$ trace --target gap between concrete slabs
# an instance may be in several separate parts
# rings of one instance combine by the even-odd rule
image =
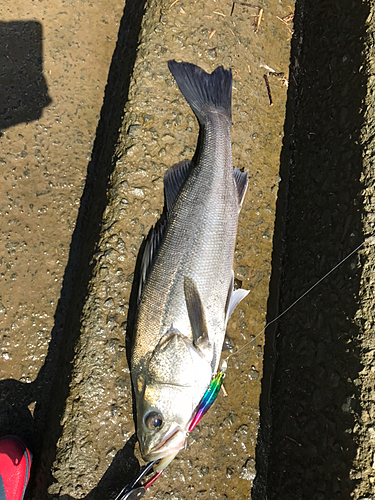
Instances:
[[[260,9],[236,3],[232,13],[233,2],[175,2],[153,1],[146,4],[124,117],[114,155],[114,170],[109,183],[108,198],[81,320],[81,326],[75,352],[70,390],[61,423],[62,429],[53,470],[55,482],[50,488],[50,494],[62,498],[95,498],[99,495],[109,496],[128,481],[137,464],[132,452],[134,446],[130,379],[125,357],[125,333],[130,291],[137,252],[150,227],[161,213],[163,202],[163,174],[168,167],[181,159],[191,157],[195,148],[198,129],[195,119],[169,74],[166,63],[171,58],[197,63],[209,72],[222,63],[234,72],[232,141],[234,166],[249,170],[249,188],[240,217],[234,268],[236,277],[251,293],[234,314],[229,327],[229,335],[238,348],[259,333],[264,326],[271,268],[272,239],[279,178],[279,165],[286,100],[286,83],[280,78],[269,76],[273,103],[271,107],[263,75],[273,69],[277,72],[288,72],[291,25],[281,20],[293,12],[276,0],[263,3],[259,25],[256,29]],[[225,383],[228,397],[220,395],[215,406],[190,436],[188,449],[181,452],[151,490],[154,498],[164,498],[171,495],[175,498],[249,498],[255,471],[255,446],[258,426],[260,383],[262,372],[263,340],[261,336],[230,363]],[[123,30],[133,22],[132,18],[124,16]]]

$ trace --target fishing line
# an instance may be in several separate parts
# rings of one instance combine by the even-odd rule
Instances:
[[[354,254],[360,250],[365,244],[370,242],[371,238],[374,238],[375,234],[374,233],[368,237],[357,247],[344,258],[329,271],[313,285],[298,298],[289,306],[281,313],[275,318],[266,324],[262,330],[252,339],[232,353],[225,359],[223,361],[220,368],[220,372],[226,373],[225,372],[227,368],[228,360],[233,356],[238,355],[242,351],[250,344],[256,340],[269,326],[274,323],[283,316],[291,309],[301,300],[333,272]]]

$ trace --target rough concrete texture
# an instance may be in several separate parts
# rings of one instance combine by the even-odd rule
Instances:
[[[352,497],[356,500],[365,500],[375,497],[375,409],[374,405],[375,397],[375,378],[374,367],[375,345],[374,328],[375,324],[374,309],[374,275],[375,259],[374,242],[372,238],[367,240],[366,247],[361,252],[360,258],[361,270],[361,278],[358,296],[358,309],[354,318],[360,330],[361,353],[360,351],[361,369],[356,383],[360,390],[356,415],[356,424],[353,430],[356,438],[357,447],[356,454],[351,473],[351,477],[355,485]],[[374,99],[375,80],[374,75],[374,60],[373,53],[375,30],[375,21],[373,5],[369,4],[362,12],[367,16],[364,25],[366,32],[364,44],[364,59],[361,71],[365,74],[367,82],[365,95],[362,106],[363,119],[364,121],[361,132],[360,141],[362,152],[362,170],[360,178],[362,210],[361,217],[364,235],[375,235],[374,194],[375,190],[373,153],[375,145],[374,138],[374,118],[375,114]]]
[[[63,427],[53,471],[56,482],[49,488],[50,494],[66,498],[97,498],[101,495],[110,496],[137,471],[132,451],[134,445],[130,378],[125,356],[125,333],[129,299],[137,253],[149,229],[157,220],[163,205],[163,174],[167,168],[183,158],[191,157],[195,149],[198,131],[196,120],[169,73],[166,62],[172,58],[193,62],[211,72],[220,63],[234,71],[232,134],[234,165],[249,170],[249,190],[241,213],[234,267],[236,277],[251,293],[234,314],[229,327],[229,336],[238,348],[259,333],[264,325],[269,282],[275,206],[279,180],[278,174],[287,88],[279,78],[269,76],[274,105],[270,105],[263,74],[269,72],[261,65],[267,65],[279,72],[287,72],[289,59],[290,28],[279,19],[291,13],[291,9],[274,0],[263,4],[262,18],[257,34],[254,26],[260,9],[236,4],[231,17],[232,2],[210,2],[185,1],[171,2],[153,1],[146,5],[125,113],[116,150],[116,162],[110,183],[109,197],[82,319],[82,326],[74,360],[73,375],[62,423]],[[262,367],[262,336],[240,355],[231,360],[225,382],[228,397],[220,396],[215,406],[191,435],[187,450],[180,453],[149,493],[153,498],[248,498],[255,473],[254,461],[259,409],[258,405]],[[122,472],[109,483],[107,478],[117,470]]]
[[[2,40],[1,111],[0,119],[2,180],[0,188],[1,209],[0,232],[2,236],[1,255],[1,294],[2,362],[0,366],[1,377],[13,378],[28,383],[35,380],[46,356],[70,245],[101,107],[111,58],[116,41],[122,6],[114,3],[112,12],[107,14],[99,3],[56,1],[58,2],[8,3],[3,5],[0,27],[0,36]],[[93,33],[89,27],[94,21],[97,29]]]

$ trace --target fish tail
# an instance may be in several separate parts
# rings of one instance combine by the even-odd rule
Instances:
[[[210,74],[194,64],[183,62],[179,63],[174,60],[169,60],[168,66],[181,91],[200,123],[204,123],[207,119],[207,113],[214,111],[224,115],[231,119],[232,69],[226,70],[221,66],[218,67]]]

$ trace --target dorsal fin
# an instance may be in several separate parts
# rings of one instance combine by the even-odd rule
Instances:
[[[202,303],[196,285],[192,279],[188,277],[184,277],[184,290],[187,309],[188,314],[192,330],[193,340],[193,344],[198,348],[202,350],[209,345],[209,341],[205,315]]]
[[[236,168],[233,171],[233,173],[237,189],[238,197],[240,208],[242,207],[243,200],[245,196],[248,184],[248,176],[247,172],[242,172]]]
[[[175,200],[183,185],[190,173],[192,166],[192,160],[182,160],[182,161],[174,165],[165,172],[164,179],[164,191],[166,207],[168,212],[170,210]]]
[[[147,237],[143,252],[141,265],[140,270],[140,277],[138,295],[138,303],[142,293],[143,287],[145,283],[149,273],[150,269],[155,258],[158,252],[161,242],[164,236],[167,223],[167,219],[164,212],[156,224],[155,227],[151,227]]]
[[[240,289],[234,290],[234,274],[232,270],[232,277],[228,292],[225,308],[225,327],[229,319],[234,310],[241,300],[246,297],[249,292],[248,290]]]

